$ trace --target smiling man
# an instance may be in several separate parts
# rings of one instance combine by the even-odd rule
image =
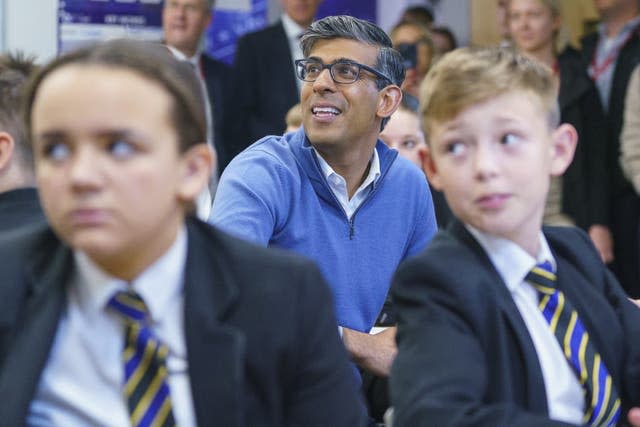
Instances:
[[[399,86],[404,77],[401,55],[391,47],[390,38],[374,24],[347,16],[332,16],[313,23],[300,39],[305,59],[296,61],[297,77],[303,81],[301,93],[303,129],[280,137],[271,136],[264,138],[240,154],[231,162],[222,176],[209,221],[238,236],[259,244],[284,248],[303,254],[316,262],[332,288],[339,326],[343,332],[343,340],[354,361],[367,370],[385,376],[395,353],[394,328],[376,335],[368,334],[385,299],[392,275],[400,261],[422,250],[436,230],[433,206],[426,181],[420,171],[378,139],[380,131],[398,106],[402,96]]]

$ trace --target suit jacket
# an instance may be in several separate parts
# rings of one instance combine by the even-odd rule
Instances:
[[[288,110],[300,100],[288,39],[281,21],[259,31],[247,34],[238,40],[234,63],[234,94],[236,125],[233,132],[235,139],[237,153],[264,136],[282,134],[285,129],[285,116]]]
[[[484,250],[457,219],[445,231],[441,231],[423,253],[400,266],[392,289],[399,317],[397,340],[399,351],[392,370],[391,381],[392,402],[395,408],[396,426],[509,426],[527,427],[564,426],[569,424],[549,420],[544,382],[536,351],[525,324],[509,291]],[[640,310],[629,301],[613,277],[603,265],[585,233],[576,228],[550,228],[543,230],[557,262],[558,286],[573,304],[609,370],[625,408],[640,403]]]
[[[620,51],[616,63],[609,98],[609,107],[606,114],[609,130],[609,139],[608,143],[610,147],[607,163],[612,173],[613,197],[633,191],[630,183],[626,180],[619,164],[619,137],[621,132],[623,121],[624,104],[627,87],[632,71],[640,62],[640,37],[639,30],[635,30]],[[598,44],[598,33],[593,33],[584,37],[582,41],[582,49],[585,66],[591,62]]]
[[[562,178],[562,211],[570,216],[578,226],[586,230],[593,224],[609,225],[610,193],[609,173],[605,161],[608,141],[605,118],[597,89],[585,71],[579,52],[569,47],[557,58],[560,74],[560,88],[558,98],[562,122],[572,124],[577,130],[579,137],[573,161]]]
[[[37,190],[34,188],[22,188],[4,192],[0,192],[0,233],[11,231],[19,227],[42,223],[46,221],[39,202]]]
[[[317,269],[312,263],[295,256],[252,246],[194,220],[188,220],[188,249],[184,282],[185,332],[191,389],[198,426],[269,426],[328,425],[351,426],[361,424],[364,410],[358,399],[355,383],[344,348],[338,335],[330,294]],[[3,260],[0,279],[0,426],[22,426],[47,360],[58,323],[66,301],[66,284],[74,268],[72,251],[61,243],[50,229],[43,228],[0,238],[0,256]]]
[[[610,216],[610,223],[614,241],[614,260],[611,267],[627,293],[636,298],[640,298],[640,269],[637,261],[640,256],[639,240],[636,231],[640,222],[640,200],[635,192],[631,183],[625,177],[619,161],[620,153],[620,136],[623,123],[625,97],[630,76],[633,70],[640,62],[640,30],[636,29],[619,52],[614,72],[611,89],[609,96],[609,108],[606,114],[608,136],[606,144],[607,149],[606,162],[607,168],[610,174],[610,192],[609,196]],[[585,65],[589,64],[593,57],[598,43],[598,33],[593,33],[583,39],[583,53]]]
[[[233,156],[233,149],[230,145],[232,141],[229,134],[228,127],[232,117],[228,115],[229,104],[230,94],[229,96],[230,87],[232,83],[231,70],[226,64],[203,53],[200,58],[201,64],[201,69],[206,85],[209,99],[212,104],[212,110],[214,129],[214,143],[218,158],[218,174],[222,174],[221,173]]]

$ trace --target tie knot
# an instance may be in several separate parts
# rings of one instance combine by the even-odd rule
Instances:
[[[555,292],[556,282],[556,275],[554,274],[552,266],[550,262],[546,261],[545,262],[538,264],[532,268],[525,278],[525,280],[535,286],[538,291],[544,294],[552,294]]]
[[[119,291],[114,294],[107,303],[107,307],[111,308],[128,322],[142,323],[148,318],[149,314],[148,308],[140,296],[133,290],[127,291]]]

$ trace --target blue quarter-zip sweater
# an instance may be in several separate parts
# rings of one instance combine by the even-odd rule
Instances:
[[[317,263],[333,292],[337,318],[340,325],[363,332],[368,332],[381,308],[388,290],[393,273],[402,260],[423,250],[437,230],[431,196],[423,172],[378,140],[376,147],[380,159],[381,175],[365,200],[349,220],[323,175],[310,143],[302,130],[282,136],[269,136],[259,140],[236,157],[225,170],[219,182],[209,222],[234,235],[261,245],[287,249],[309,257]]]

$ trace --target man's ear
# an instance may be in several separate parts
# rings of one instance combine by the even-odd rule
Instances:
[[[393,114],[400,104],[402,97],[402,91],[398,86],[394,85],[389,85],[381,90],[379,93],[377,112],[377,116],[384,118],[389,117]]]
[[[554,130],[552,134],[551,159],[551,176],[558,176],[562,175],[572,162],[578,140],[577,130],[571,124],[561,124],[558,128]]]
[[[440,178],[437,167],[435,163],[429,146],[425,145],[420,148],[418,153],[420,157],[423,172],[425,173],[430,184],[435,188],[440,191],[442,191],[441,183]]]
[[[14,155],[15,146],[15,142],[13,138],[9,133],[0,130],[0,173],[5,172],[10,167],[12,159]]]
[[[207,143],[201,143],[191,147],[185,152],[181,154],[182,158],[182,167],[179,185],[177,191],[178,198],[183,202],[193,202],[204,188],[208,185],[211,175],[214,171],[214,165],[216,156],[212,148]]]

